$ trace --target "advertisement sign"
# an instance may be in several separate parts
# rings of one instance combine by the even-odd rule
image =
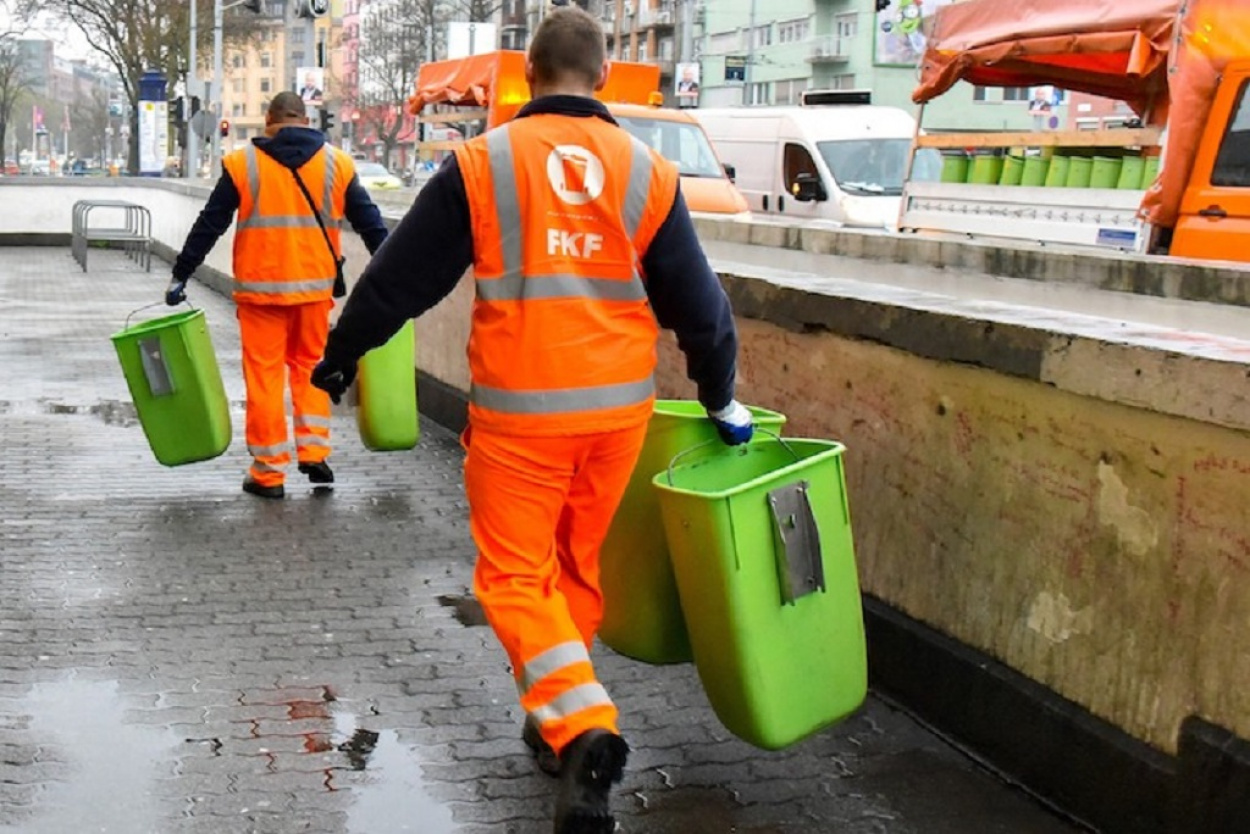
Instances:
[[[874,63],[880,66],[900,66],[913,67],[917,65],[925,49],[927,28],[930,24],[932,15],[941,7],[952,4],[958,0],[878,0],[875,18]]]
[[[163,171],[168,153],[168,104],[164,101],[139,101],[139,164],[140,174],[160,175]]]
[[[318,107],[322,105],[324,96],[325,70],[319,67],[311,66],[297,67],[294,88],[299,94],[307,107]]]
[[[735,56],[731,55],[724,58],[724,80],[728,82],[744,82],[746,75],[745,71],[747,59],[746,56]]]
[[[675,82],[675,96],[679,107],[694,107],[698,105],[700,81],[700,65],[696,63],[680,63],[676,65]]]

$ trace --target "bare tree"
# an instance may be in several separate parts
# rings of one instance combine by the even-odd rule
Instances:
[[[412,122],[406,116],[406,102],[413,93],[421,63],[436,53],[438,32],[446,20],[446,10],[442,0],[394,0],[387,4],[369,8],[362,14],[360,44],[358,52],[359,76],[354,101],[348,101],[359,115],[356,131],[372,132],[385,147],[385,158],[388,164],[403,132],[412,129]]]
[[[47,13],[59,20],[69,22],[83,33],[92,47],[103,56],[119,76],[130,107],[131,114],[128,167],[131,172],[138,171],[138,105],[141,76],[150,69],[160,70],[170,82],[184,75],[188,67],[190,20],[189,4],[184,0],[20,0],[23,13],[31,17]],[[227,14],[223,27],[223,41],[238,45],[253,36],[255,16],[245,12]],[[212,41],[212,3],[207,0],[199,4],[197,25],[201,43],[196,45],[207,50]]]
[[[7,146],[6,142],[16,104],[29,92],[29,85],[16,37],[11,33],[4,33],[0,38],[0,160],[6,155],[2,152]]]

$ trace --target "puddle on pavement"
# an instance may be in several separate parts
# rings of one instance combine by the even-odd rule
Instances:
[[[417,750],[401,742],[394,730],[369,731],[358,728],[353,715],[335,712],[336,736],[346,738],[336,747],[346,753],[354,769],[368,774],[353,780],[350,789],[353,801],[348,808],[347,830],[352,834],[398,834],[402,832],[419,832],[423,834],[447,834],[455,830],[450,809],[429,798],[422,785],[421,761]],[[332,773],[328,785],[333,786]]]
[[[127,724],[123,721],[124,705],[115,682],[93,682],[69,678],[58,682],[36,684],[18,707],[31,715],[30,736],[65,764],[65,777],[49,784],[37,800],[34,814],[17,829],[0,828],[4,831],[71,832],[127,832],[160,830],[164,822],[152,791],[160,768],[167,765],[179,740],[170,733],[151,726]]]
[[[454,617],[463,625],[469,627],[488,625],[488,621],[480,602],[471,596],[463,595],[439,595],[437,600],[441,606],[454,608]]]

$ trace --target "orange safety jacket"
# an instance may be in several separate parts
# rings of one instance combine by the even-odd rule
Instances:
[[[468,353],[471,376],[469,414],[472,425],[498,433],[537,436],[573,435],[616,430],[647,421],[652,409],[658,327],[648,301],[640,260],[675,203],[678,169],[625,131],[601,119],[539,114],[518,119],[466,143],[455,150],[471,213],[476,291]]]
[[[223,157],[222,165],[233,181],[240,199],[233,254],[234,278],[233,296],[236,302],[277,305],[303,304],[331,299],[337,266],[318,224],[291,170],[250,144]],[[335,252],[341,254],[340,223],[345,214],[346,192],[353,175],[351,158],[328,145],[297,170],[321,215]]]

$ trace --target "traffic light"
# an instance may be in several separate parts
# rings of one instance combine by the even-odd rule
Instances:
[[[176,123],[181,123],[185,120],[184,107],[184,97],[179,97],[170,102],[171,118]]]
[[[192,96],[190,99],[190,116],[193,116],[201,110],[201,102],[199,96]]]
[[[322,132],[328,135],[334,124],[334,116],[328,109],[322,108],[319,112],[319,127]]]
[[[222,119],[220,123],[220,134],[222,138],[226,138],[229,136],[230,128],[230,122],[226,119]]]

